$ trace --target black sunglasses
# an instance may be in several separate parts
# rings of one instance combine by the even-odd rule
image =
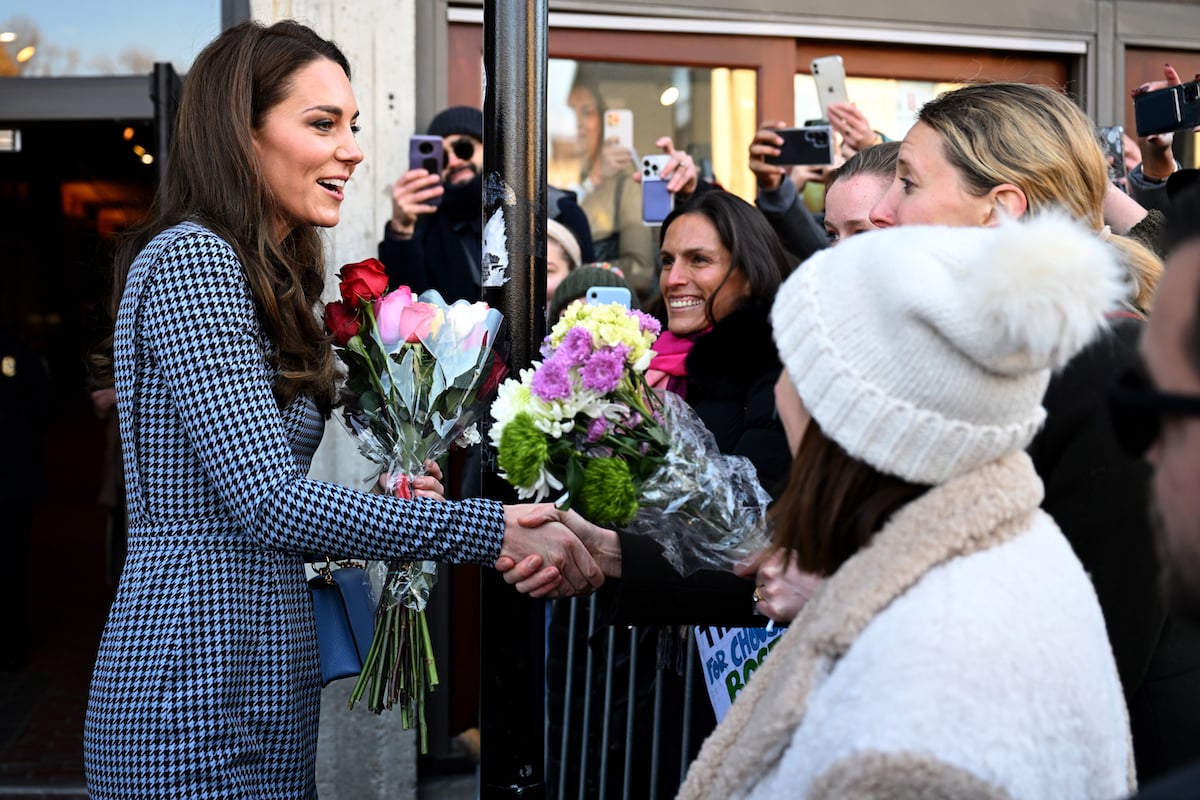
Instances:
[[[459,138],[450,142],[450,147],[457,158],[463,161],[469,161],[475,153],[475,145],[470,139],[464,138]],[[448,164],[448,158],[446,158],[444,166]]]
[[[1124,451],[1132,457],[1142,457],[1159,435],[1163,417],[1173,415],[1200,416],[1200,395],[1185,395],[1160,392],[1154,388],[1145,374],[1139,369],[1128,367],[1119,374],[1109,392],[1110,412],[1117,440]]]

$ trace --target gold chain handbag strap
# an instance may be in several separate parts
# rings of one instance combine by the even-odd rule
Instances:
[[[313,569],[324,581],[327,585],[332,585],[334,582],[332,575],[334,565],[340,568],[353,567],[366,568],[366,562],[358,559],[333,559],[326,557],[322,562],[310,562]]]

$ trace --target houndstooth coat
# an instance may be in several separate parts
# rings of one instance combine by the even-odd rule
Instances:
[[[95,800],[122,798],[313,798],[320,684],[318,652],[302,553],[491,564],[498,556],[504,528],[501,504],[484,500],[445,503],[378,496],[305,477],[324,425],[311,401],[297,401],[281,412],[273,399],[266,341],[242,267],[229,244],[196,223],[183,223],[156,236],[133,263],[116,324],[115,363],[129,512],[129,552],[97,656],[86,717],[84,748],[88,789]]]

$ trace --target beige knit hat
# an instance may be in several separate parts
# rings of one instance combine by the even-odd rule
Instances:
[[[581,266],[582,257],[580,244],[572,232],[564,224],[552,219],[547,219],[547,237],[561,246],[570,260],[569,271]]]
[[[938,484],[1028,445],[1046,417],[1041,403],[1052,370],[1062,367],[1105,326],[1105,315],[1129,295],[1129,286],[1113,246],[1057,211],[1025,222],[1009,221],[996,228],[899,227],[857,236],[811,257],[783,284],[770,313],[779,354],[804,404],[824,432],[856,458],[914,483]]]

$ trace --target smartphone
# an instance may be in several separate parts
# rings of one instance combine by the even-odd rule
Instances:
[[[423,169],[432,174],[440,176],[445,165],[443,140],[440,136],[428,135],[412,135],[409,141],[409,169]],[[429,205],[438,205],[442,198],[440,196],[425,202]]]
[[[671,157],[666,154],[645,155],[641,160],[642,212],[643,223],[647,225],[660,225],[673,210],[674,196],[667,189],[667,182],[660,174]]]
[[[844,103],[849,102],[848,98],[843,60],[840,55],[831,55],[813,59],[810,65],[811,71],[816,87],[822,116],[825,121],[829,119],[827,108],[829,103],[836,102]]]
[[[1108,162],[1109,180],[1120,186],[1127,176],[1124,149],[1124,130],[1122,125],[1101,126],[1097,130],[1102,149]]]
[[[779,156],[764,158],[767,163],[785,166],[805,165],[818,166],[834,164],[835,148],[835,138],[830,125],[816,125],[797,128],[779,129],[775,131],[783,140]]]
[[[1194,81],[1134,96],[1135,121],[1138,136],[1142,137],[1184,129],[1190,129],[1200,125],[1200,81]]]
[[[587,304],[597,304],[618,303],[626,308],[630,308],[631,302],[631,293],[628,288],[616,286],[593,286],[588,288],[585,296]]]
[[[629,150],[634,152],[633,125],[633,112],[628,109],[607,109],[604,114],[604,139],[606,143],[614,142]]]

